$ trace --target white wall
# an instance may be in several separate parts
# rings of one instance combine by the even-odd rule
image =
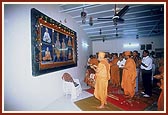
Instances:
[[[18,111],[41,110],[58,98],[63,96],[62,87],[62,82],[61,78],[64,72],[68,72],[75,78],[79,78],[82,83],[85,73],[85,67],[87,60],[88,55],[91,53],[91,43],[87,37],[81,29],[69,15],[63,13],[59,13],[60,8],[55,5],[46,5],[42,4],[38,5],[34,4],[18,4],[13,5],[7,4],[4,7],[4,51],[4,74],[3,78],[4,84],[3,83],[4,89],[4,109],[8,111]],[[59,22],[61,20],[64,25],[68,27],[77,32],[78,40],[78,66],[72,68],[46,74],[36,77],[32,77],[31,52],[31,14],[30,12],[31,8],[35,8],[39,10],[50,17]],[[82,42],[88,43],[90,47],[83,47]],[[67,23],[63,22],[66,17]]]
[[[101,41],[92,41],[93,53],[94,54],[96,54],[96,52],[103,51],[113,53],[115,52],[118,53],[128,50],[132,51],[135,50],[136,50],[142,54],[142,50],[140,50],[140,45],[143,44],[152,44],[152,50],[148,50],[151,51],[156,49],[154,48],[162,48],[166,47],[164,45],[164,37],[162,36],[157,36],[155,37],[141,38],[137,39],[129,38],[123,39],[125,38],[117,39],[109,40],[105,40],[104,43],[101,39]],[[137,47],[128,47],[126,48],[122,46],[125,44],[130,44],[128,43],[135,44],[139,43],[139,46]]]

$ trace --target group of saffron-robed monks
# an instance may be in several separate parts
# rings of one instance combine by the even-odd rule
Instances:
[[[98,55],[98,59],[99,63],[96,65],[90,65],[90,66],[95,72],[95,77],[94,96],[101,102],[100,106],[96,107],[99,109],[104,108],[107,103],[107,89],[110,78],[111,80],[110,73],[110,65],[108,61],[105,57],[105,52],[99,52]],[[122,69],[123,69],[122,74],[121,88],[123,89],[124,93],[125,96],[129,98],[133,98],[135,94],[136,80],[136,65],[134,59],[131,58],[131,52],[129,51],[125,51],[124,53],[124,57],[126,60],[125,64]],[[154,78],[162,80],[161,81],[160,88],[162,89],[158,101],[158,110],[164,110],[164,78],[163,80],[164,72],[164,60],[159,68],[160,74],[158,75],[153,76]],[[142,61],[140,61],[140,66],[148,68],[147,65],[147,64],[142,58]],[[150,71],[146,70],[144,70],[145,72],[143,73],[144,77],[148,75],[149,75]],[[150,95],[145,94],[146,93],[148,93],[148,89],[146,89],[144,97]],[[145,55],[146,52],[143,52],[144,56],[147,58]],[[146,80],[145,78],[144,80]],[[148,86],[146,87],[148,88]]]

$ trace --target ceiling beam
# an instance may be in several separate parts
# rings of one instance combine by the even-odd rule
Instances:
[[[86,4],[76,7],[71,8],[59,11],[61,12],[59,13],[64,13],[62,12],[67,13],[69,13],[72,12],[70,13],[78,11],[82,11],[82,8],[86,9],[84,10],[91,8],[97,7],[105,5],[106,4]],[[73,17],[72,16],[72,18],[73,18]]]
[[[130,23],[124,24],[120,24],[120,26],[127,25],[135,25],[145,23],[153,22],[157,21],[157,22],[161,20],[148,20],[150,21],[137,22]],[[107,25],[107,26],[96,27],[92,28],[88,28],[84,29],[85,31],[90,30],[92,30],[106,27],[111,27],[111,25]],[[115,26],[114,25],[114,27],[115,27]],[[118,27],[119,27],[119,26],[118,25]]]

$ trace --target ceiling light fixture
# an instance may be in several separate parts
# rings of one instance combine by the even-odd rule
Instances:
[[[84,10],[84,7],[82,12],[81,12],[82,24],[85,24],[86,22],[86,18],[87,14]]]
[[[94,25],[93,24],[93,17],[90,16],[89,23],[90,26]]]
[[[100,34],[101,36],[102,32],[100,28],[99,34]]]

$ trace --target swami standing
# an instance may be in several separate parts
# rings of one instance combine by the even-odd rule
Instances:
[[[129,51],[125,51],[124,53],[126,61],[125,65],[123,69],[122,80],[121,87],[122,87],[124,91],[124,95],[128,98],[132,98],[135,94],[136,80],[136,65],[134,61],[131,57],[131,52]]]
[[[105,57],[105,53],[103,52],[99,52],[98,56],[98,60],[100,61],[97,67],[93,66],[90,67],[93,68],[96,72],[96,81],[94,93],[95,96],[99,101],[100,99],[101,105],[96,108],[99,108],[100,109],[105,107],[105,104],[107,104],[106,100],[107,98],[107,92],[108,84],[108,80],[110,80],[110,65],[107,60],[108,59],[103,58]]]

